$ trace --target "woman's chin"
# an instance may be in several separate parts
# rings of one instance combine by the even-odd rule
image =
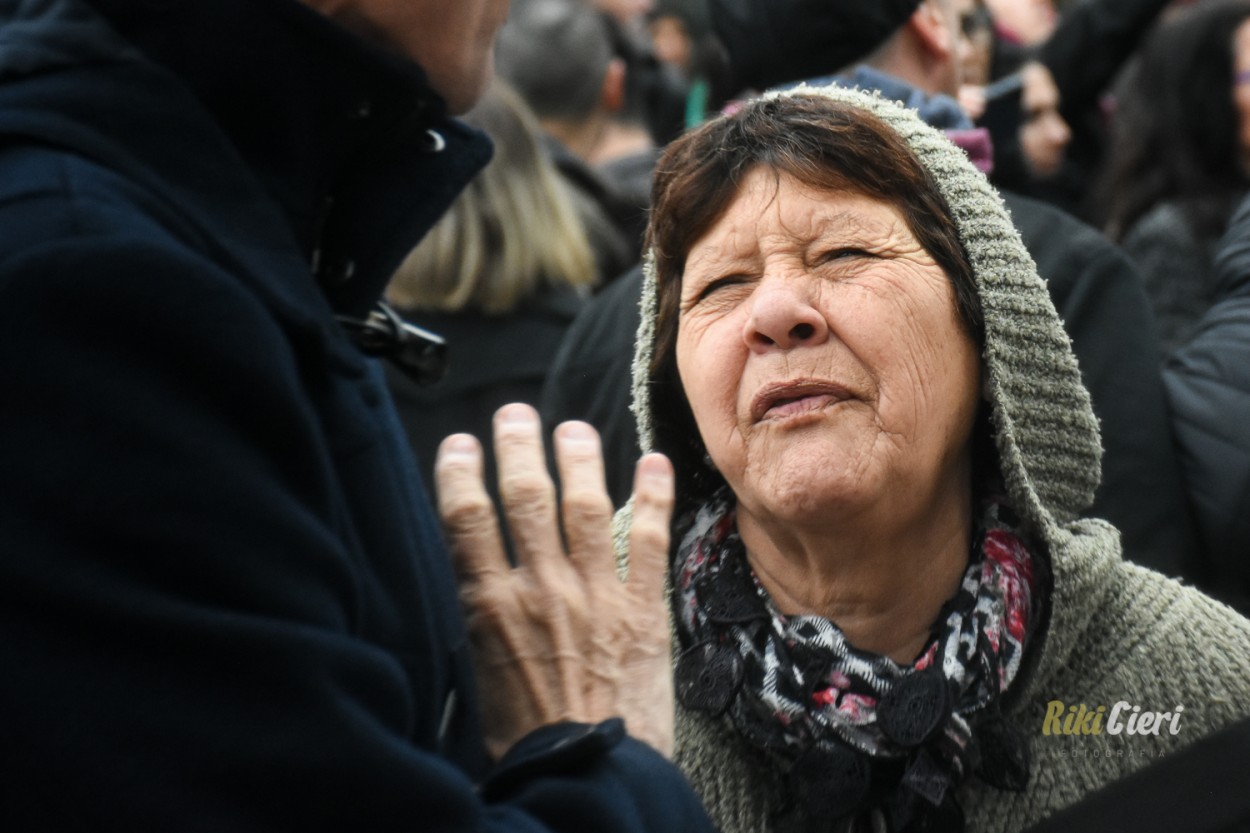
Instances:
[[[826,524],[840,517],[855,514],[857,509],[868,506],[880,499],[883,490],[874,486],[875,479],[867,472],[853,470],[845,466],[845,459],[840,461],[827,455],[796,455],[798,459],[779,459],[769,470],[762,472],[748,472],[741,485],[734,488],[739,502],[761,517],[780,522]]]

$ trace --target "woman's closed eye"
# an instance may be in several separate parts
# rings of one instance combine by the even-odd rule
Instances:
[[[711,280],[698,289],[690,303],[696,303],[732,287],[740,286],[750,281],[749,277],[743,274],[732,274]]]
[[[825,263],[842,260],[863,259],[880,259],[881,255],[864,249],[851,246],[838,246],[823,253],[817,260],[818,263]]]

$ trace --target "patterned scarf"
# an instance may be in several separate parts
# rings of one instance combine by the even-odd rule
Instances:
[[[723,489],[694,514],[673,565],[674,608],[683,649],[676,672],[678,698],[689,708],[727,717],[738,731],[785,769],[788,796],[775,825],[790,830],[961,830],[963,825],[953,789],[973,773],[1001,789],[1023,790],[1028,778],[1027,742],[999,713],[998,700],[1018,673],[1031,624],[1035,586],[1032,558],[1015,529],[1015,518],[1001,499],[985,500],[969,565],[956,594],[943,606],[926,646],[911,667],[852,647],[832,621],[813,615],[787,616],[778,611],[750,568],[737,529],[732,492]]]

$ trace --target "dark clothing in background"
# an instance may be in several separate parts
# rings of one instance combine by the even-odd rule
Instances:
[[[905,22],[919,4],[918,0],[874,0],[870,2],[832,2],[828,0],[710,0],[712,25],[729,56],[730,90],[760,90],[803,79],[821,76],[838,71],[861,58]]]
[[[609,182],[621,199],[629,208],[626,218],[629,223],[632,240],[641,255],[648,220],[654,169],[663,149],[655,146],[649,150],[610,160],[597,166],[597,170],[603,178]]]
[[[1047,204],[1008,193],[1005,202],[1039,268],[1068,331],[1103,431],[1103,481],[1088,515],[1109,519],[1122,532],[1126,554],[1137,562],[1172,575],[1189,574],[1191,565],[1179,556],[1195,552],[1176,455],[1170,440],[1167,406],[1158,371],[1160,359],[1149,307],[1132,266],[1116,247],[1091,228]],[[642,273],[638,268],[592,301],[574,323],[554,363],[543,398],[543,416],[548,424],[575,418],[588,420],[600,430],[606,452],[610,496],[619,507],[627,498],[638,448],[635,424],[629,408],[629,383]]]
[[[490,156],[486,138],[451,121],[416,66],[373,49],[294,0],[217,0],[157,4],[135,0],[23,0],[0,8],[0,360],[7,395],[0,413],[0,729],[0,817],[4,830],[247,831],[707,830],[699,804],[670,763],[621,732],[620,724],[549,726],[523,739],[500,765],[488,770],[477,723],[478,700],[450,562],[376,364],[365,359],[335,320],[370,310],[396,265]]]
[[[1158,370],[1161,356],[1152,312],[1139,276],[1126,256],[1095,229],[1048,204],[1005,191],[1003,198],[1041,275],[1070,337],[1100,425],[1103,445],[1102,480],[1087,515],[1107,519],[1121,531],[1124,553],[1129,559],[1169,575],[1195,578],[1197,547],[1181,482],[1178,456],[1172,442],[1167,401]]]
[[[1025,833],[1105,833],[1109,831],[1139,831],[1143,833],[1243,833],[1250,828],[1250,791],[1245,790],[1245,774],[1250,768],[1250,721],[1243,721],[1201,738],[1191,745],[1093,793],[1028,829]]]
[[[477,436],[486,451],[486,482],[488,489],[496,489],[494,457],[491,448],[493,414],[499,407],[511,402],[524,402],[538,407],[545,378],[563,338],[585,301],[575,290],[546,290],[505,315],[487,315],[477,311],[444,314],[404,311],[403,318],[445,337],[449,346],[447,375],[435,385],[419,385],[400,369],[389,365],[385,371],[400,419],[427,483],[433,483],[433,467],[438,446],[448,434],[463,432]]]
[[[593,253],[600,285],[610,281],[631,267],[640,257],[641,242],[636,237],[636,209],[625,196],[617,192],[615,185],[552,136],[545,136],[544,146],[569,189],[574,206],[582,222]]]
[[[1213,301],[1212,270],[1219,235],[1205,236],[1197,233],[1182,205],[1170,200],[1157,204],[1141,216],[1126,230],[1121,245],[1140,273],[1147,296],[1150,300],[1160,335],[1160,344],[1164,357],[1189,340],[1194,328]]]
[[[1215,295],[1213,304],[1197,324],[1189,342],[1168,357],[1163,374],[1173,413],[1173,424],[1188,493],[1209,571],[1208,592],[1250,613],[1250,199],[1246,199],[1234,215],[1215,260],[1213,284]]]
[[[545,426],[554,426],[565,420],[585,420],[600,432],[609,494],[615,507],[623,506],[631,495],[635,466],[641,454],[634,415],[631,410],[631,371],[634,355],[634,344],[640,319],[639,307],[643,267],[639,265],[614,281],[588,302],[571,326],[552,362],[542,394],[540,412]]]

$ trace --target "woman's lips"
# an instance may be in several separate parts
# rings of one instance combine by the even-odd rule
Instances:
[[[751,408],[752,419],[757,422],[766,420],[781,419],[821,409],[829,405],[850,398],[849,391],[833,383],[813,382],[810,383],[771,385],[760,390],[753,398]]]

